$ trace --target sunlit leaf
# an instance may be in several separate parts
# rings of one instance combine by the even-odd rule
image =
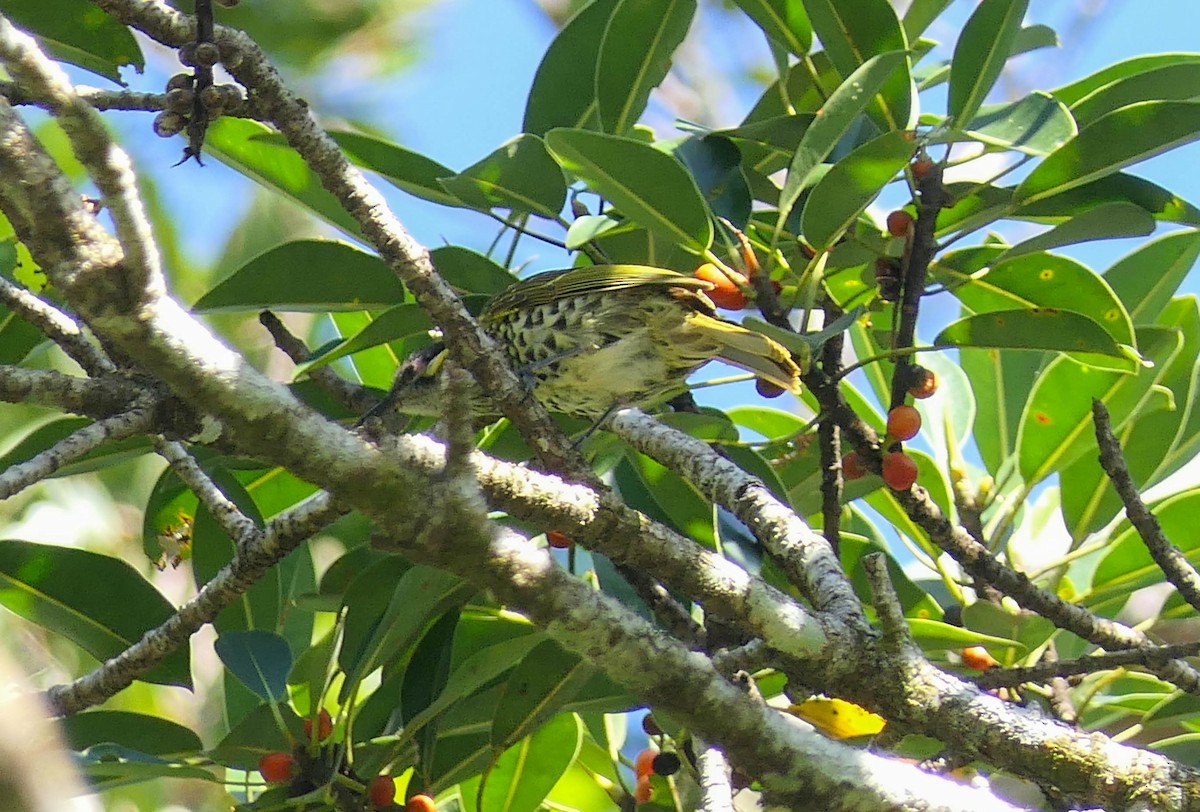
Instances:
[[[982,0],[967,20],[956,44],[951,69],[948,108],[949,114],[957,121],[968,121],[972,119],[996,81],[1012,51],[1015,38],[1021,26],[1029,0]]]

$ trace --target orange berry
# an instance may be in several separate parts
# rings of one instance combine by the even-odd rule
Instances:
[[[258,763],[258,770],[265,780],[270,783],[277,783],[290,780],[294,775],[296,763],[294,758],[290,753],[277,751],[265,754]]]
[[[933,395],[937,390],[938,383],[936,374],[932,371],[920,366],[913,366],[910,373],[912,382],[908,390],[909,395],[917,399],[925,399]]]
[[[638,777],[634,793],[634,799],[637,804],[644,804],[650,801],[653,794],[653,789],[649,775]]]
[[[658,752],[648,748],[639,752],[635,759],[635,773],[639,779],[652,773],[653,769],[653,762]]]
[[[868,469],[864,466],[861,458],[856,451],[850,451],[842,458],[842,469],[843,479],[850,481],[856,480],[862,478],[868,473]]]
[[[552,530],[546,532],[547,543],[550,547],[558,549],[566,549],[573,546],[573,541],[565,534],[559,531]]]
[[[921,427],[921,416],[917,409],[909,405],[899,405],[889,412],[887,422],[887,434],[897,440],[906,441],[916,436]]]
[[[902,451],[886,453],[883,458],[881,471],[884,482],[890,487],[896,490],[907,490],[917,481],[918,469],[916,462]]]
[[[910,228],[914,222],[912,215],[905,211],[901,210],[897,210],[888,214],[886,221],[887,230],[893,237],[903,237],[907,236]]]
[[[326,709],[322,708],[319,713],[317,729],[318,733],[317,738],[318,742],[323,741],[331,735],[333,727],[333,723],[330,714]],[[312,737],[313,724],[311,718],[306,718],[303,722],[305,738],[311,741]]]
[[[927,156],[919,156],[911,163],[910,168],[915,179],[920,180],[924,178],[934,167],[934,162]]]
[[[965,666],[971,669],[979,671],[985,671],[989,669],[1001,665],[983,646],[971,646],[961,649],[961,656]]]
[[[377,774],[369,783],[367,790],[367,797],[370,804],[375,807],[384,807],[393,803],[395,795],[395,784],[390,775],[386,773]]]
[[[718,307],[734,310],[745,308],[747,301],[746,296],[740,286],[747,284],[748,280],[743,276],[734,272],[732,278],[727,273],[711,263],[704,263],[692,274],[696,278],[708,282],[713,285],[712,289],[706,292],[708,296]]]
[[[418,794],[409,798],[405,808],[406,812],[437,812],[436,804],[431,796],[424,794]]]

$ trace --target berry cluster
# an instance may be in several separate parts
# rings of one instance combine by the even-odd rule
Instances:
[[[245,101],[240,86],[232,84],[216,84],[198,81],[196,74],[183,72],[173,75],[167,82],[162,111],[153,120],[154,132],[161,137],[169,137],[182,132],[197,115],[203,116],[205,121],[210,121],[220,116],[240,112]],[[179,49],[179,60],[185,66],[200,69],[210,78],[212,69],[218,62],[234,68],[240,63],[240,57],[235,51],[224,51],[212,42],[186,43]]]
[[[919,411],[911,405],[901,404],[890,410],[887,418],[885,448],[897,443],[897,449],[886,452],[883,456],[881,464],[881,475],[885,483],[894,490],[906,491],[916,482],[918,475],[918,464],[898,447],[898,443],[912,439],[919,433],[922,423]],[[937,381],[935,373],[922,367],[916,366],[910,368],[911,382],[908,392],[912,397],[919,399],[929,398],[936,391]],[[845,480],[852,481],[864,477],[869,471],[857,451],[851,451],[844,456],[842,462],[842,475]]]

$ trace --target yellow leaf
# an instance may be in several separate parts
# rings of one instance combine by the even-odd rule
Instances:
[[[788,712],[808,722],[827,735],[839,739],[847,739],[878,734],[887,723],[882,717],[853,703],[837,698],[813,697],[801,703],[789,705]]]

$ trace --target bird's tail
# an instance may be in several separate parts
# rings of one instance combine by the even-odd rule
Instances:
[[[801,371],[786,348],[767,336],[750,330],[738,324],[696,312],[689,317],[689,323],[695,329],[703,332],[720,347],[716,357],[794,393],[799,393],[801,389],[800,375]]]

